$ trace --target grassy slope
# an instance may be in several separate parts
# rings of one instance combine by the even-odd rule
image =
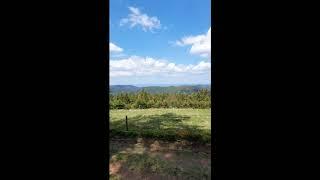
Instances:
[[[209,109],[138,109],[134,110],[110,110],[110,122],[111,136],[115,135],[130,136],[136,136],[156,138],[171,140],[184,139],[194,141],[206,142],[210,142],[211,138],[211,110]],[[128,117],[129,130],[127,133],[125,126],[125,118],[126,114]]]

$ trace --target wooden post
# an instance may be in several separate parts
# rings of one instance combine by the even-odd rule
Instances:
[[[128,127],[127,116],[126,117],[126,131],[128,131]]]

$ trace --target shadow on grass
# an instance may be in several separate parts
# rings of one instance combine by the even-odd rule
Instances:
[[[110,124],[110,136],[112,137],[116,136],[131,137],[141,137],[162,139],[172,141],[179,140],[183,140],[196,141],[202,143],[207,143],[211,141],[211,133],[210,129],[204,129],[200,126],[194,125],[188,125],[184,122],[190,121],[190,116],[186,116],[178,115],[174,113],[165,113],[167,114],[144,116],[140,115],[128,118],[128,131],[126,131],[125,119],[121,120],[111,121]]]
[[[123,140],[115,139],[111,139],[110,144],[109,167],[110,179],[178,179],[210,179],[211,175],[211,168],[210,153],[204,156],[200,153],[196,153],[193,151],[185,151],[189,147],[180,143],[170,143],[170,146],[156,140],[147,141],[142,138],[136,140],[132,138]],[[173,151],[169,150],[171,145],[176,146],[174,149],[178,148],[177,146],[183,146],[183,150],[177,151]]]

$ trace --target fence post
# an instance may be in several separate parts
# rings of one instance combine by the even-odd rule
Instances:
[[[128,131],[128,125],[127,118],[127,114],[126,116],[126,131]]]

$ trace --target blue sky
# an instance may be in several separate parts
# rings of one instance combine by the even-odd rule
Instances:
[[[140,0],[110,0],[110,84],[206,84],[210,83],[211,55],[211,0]]]

